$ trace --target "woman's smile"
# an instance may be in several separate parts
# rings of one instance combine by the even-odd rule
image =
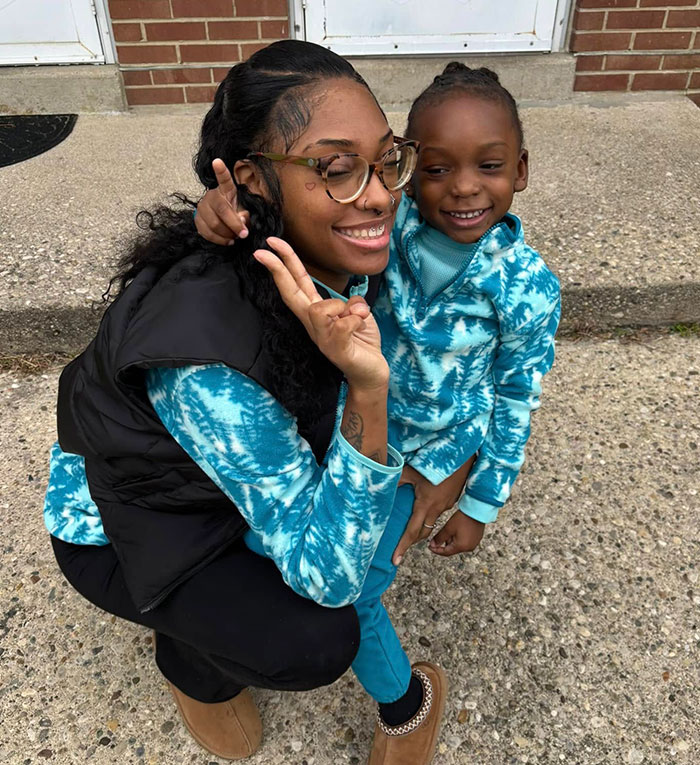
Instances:
[[[333,227],[333,232],[345,240],[355,246],[366,250],[375,251],[383,250],[389,245],[392,220],[390,216],[386,216],[379,220],[375,220],[358,224],[354,226]]]

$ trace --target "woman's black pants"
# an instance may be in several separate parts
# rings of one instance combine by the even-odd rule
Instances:
[[[174,590],[161,605],[146,613],[139,613],[126,588],[120,565],[111,546],[73,545],[51,537],[58,564],[69,583],[88,600],[104,611],[156,630],[156,663],[166,679],[187,695],[202,702],[214,703],[230,699],[247,686],[294,691],[306,690],[329,684],[342,675],[350,665],[358,649],[360,634],[357,614],[352,606],[335,609],[323,607],[294,593],[284,582],[274,563],[248,550],[242,542],[235,543],[220,556]]]

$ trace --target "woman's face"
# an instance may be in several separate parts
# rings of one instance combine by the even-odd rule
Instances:
[[[275,162],[283,196],[284,235],[303,261],[311,275],[336,290],[342,291],[351,275],[378,274],[385,268],[388,260],[390,235],[396,205],[392,203],[392,196],[374,173],[367,187],[357,200],[348,204],[341,204],[328,197],[323,179],[314,168]],[[358,153],[373,163],[393,146],[393,134],[370,92],[360,84],[346,78],[331,80],[321,85],[311,97],[314,104],[309,125],[288,150],[281,144],[272,150],[306,157],[317,158],[336,153]],[[397,202],[401,192],[393,192]]]

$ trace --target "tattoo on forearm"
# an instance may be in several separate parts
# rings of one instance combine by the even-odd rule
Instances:
[[[363,443],[364,425],[363,419],[361,415],[354,411],[350,411],[346,420],[341,427],[341,433],[352,447],[353,446],[356,450],[360,451]]]
[[[361,452],[364,439],[364,422],[362,416],[357,412],[352,410],[348,412],[346,420],[341,426],[341,432],[344,437],[353,448]],[[382,450],[375,450],[372,454],[368,455],[369,459],[382,464],[386,464],[386,452]]]

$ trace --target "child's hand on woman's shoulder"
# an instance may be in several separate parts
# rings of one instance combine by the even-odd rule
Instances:
[[[457,509],[447,522],[429,543],[430,550],[435,554],[447,557],[458,553],[473,551],[480,543],[483,536],[485,524],[466,515]]]
[[[195,225],[200,236],[214,244],[225,245],[233,244],[236,238],[245,238],[248,234],[247,226],[249,219],[249,215],[247,211],[238,210],[236,188],[231,175],[225,163],[220,159],[215,159],[211,164],[217,179],[218,187],[207,191],[198,204],[195,219]]]

